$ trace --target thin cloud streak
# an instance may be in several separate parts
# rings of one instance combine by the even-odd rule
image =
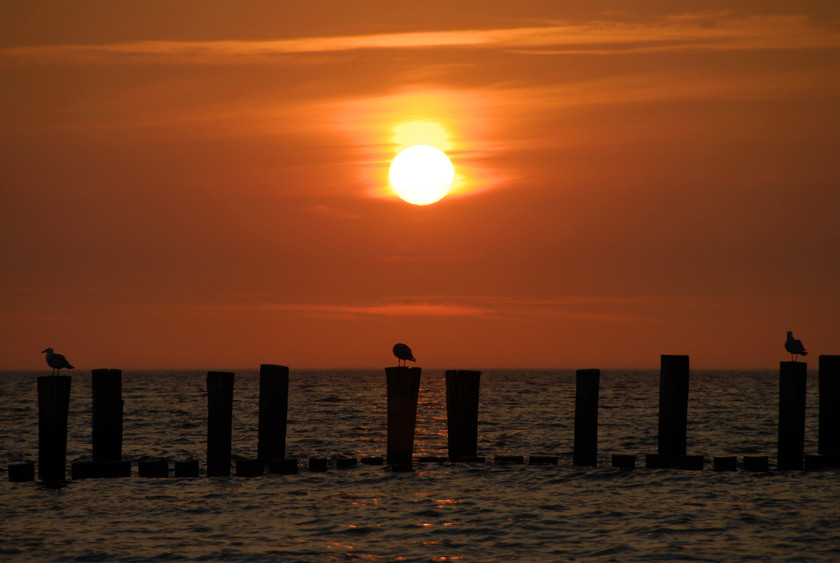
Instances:
[[[0,60],[6,64],[36,63],[89,64],[139,63],[146,64],[210,64],[282,62],[286,56],[374,49],[459,48],[485,48],[508,49],[518,53],[541,54],[594,54],[634,53],[695,50],[699,51],[840,48],[840,34],[830,30],[809,26],[806,16],[789,16],[756,16],[739,19],[672,17],[644,24],[632,24],[602,21],[579,25],[561,24],[533,27],[484,30],[466,30],[286,39],[262,41],[146,41],[93,45],[50,45],[7,48],[0,50]]]

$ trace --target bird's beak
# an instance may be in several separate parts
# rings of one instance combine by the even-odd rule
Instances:
[[[46,350],[45,350],[40,353],[46,353]]]

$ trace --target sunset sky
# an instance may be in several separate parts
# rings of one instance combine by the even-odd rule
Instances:
[[[0,3],[0,369],[48,369],[40,352],[49,345],[79,368],[252,368],[276,362],[293,368],[395,366],[391,348],[398,341],[410,345],[423,368],[657,368],[660,354],[690,354],[693,368],[773,368],[790,357],[783,349],[786,330],[803,340],[814,368],[819,354],[840,354],[840,3],[796,1],[442,1],[404,2],[26,1]],[[399,200],[388,183],[388,167],[399,151],[414,144],[432,145],[449,154],[457,176],[449,196],[421,207]]]

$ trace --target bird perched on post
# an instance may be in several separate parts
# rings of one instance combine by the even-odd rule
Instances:
[[[793,335],[791,331],[787,331],[787,338],[785,344],[785,349],[791,354],[793,361],[798,361],[794,357],[794,355],[798,356],[799,355],[806,356],[807,352],[804,347],[801,341],[793,338]]]
[[[75,369],[66,359],[63,355],[54,353],[53,348],[48,348],[41,353],[46,353],[46,362],[53,370],[52,375],[56,375],[60,374],[60,369],[64,368],[69,369]],[[55,371],[58,370],[58,374]]]
[[[403,366],[405,365],[405,361],[411,361],[416,362],[416,359],[413,357],[411,349],[407,345],[400,343],[396,343],[393,348],[393,353],[399,360],[403,360]]]

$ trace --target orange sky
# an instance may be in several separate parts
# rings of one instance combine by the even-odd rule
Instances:
[[[0,4],[0,369],[46,369],[40,350],[52,346],[78,368],[254,368],[261,363],[282,363],[294,368],[392,366],[391,345],[405,341],[424,367],[657,367],[660,354],[690,354],[693,368],[768,367],[788,358],[782,346],[788,329],[804,341],[814,366],[819,354],[840,354],[840,12],[837,2],[493,2],[338,2],[29,2]],[[450,155],[458,177],[452,194],[430,206],[413,206],[395,197],[386,180],[391,158],[413,142],[436,145]]]

